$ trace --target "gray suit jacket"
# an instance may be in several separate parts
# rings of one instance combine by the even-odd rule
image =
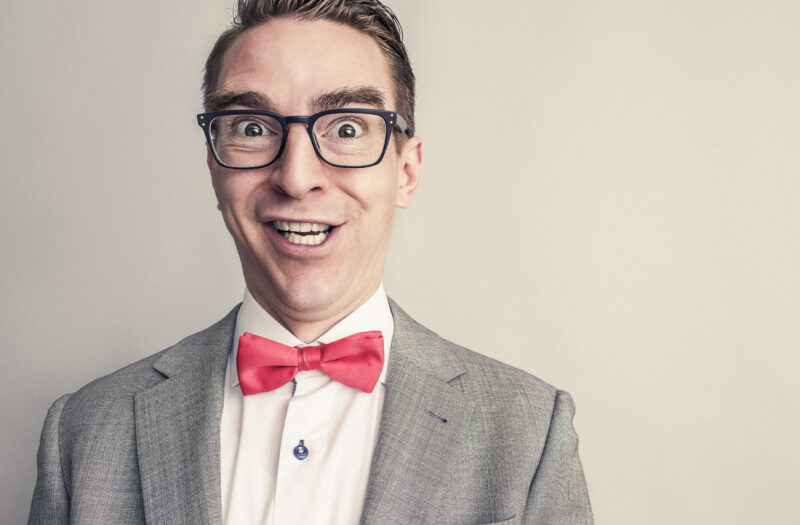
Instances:
[[[415,322],[391,301],[395,324],[383,412],[361,522],[372,524],[432,523],[437,524],[592,524],[592,516],[572,422],[574,407],[569,395],[524,372],[450,343]],[[191,525],[221,523],[220,453],[219,441],[225,367],[233,336],[237,307],[218,323],[161,352],[93,382],[73,394],[61,397],[50,409],[44,425],[38,457],[38,476],[28,523],[128,524],[134,523]]]

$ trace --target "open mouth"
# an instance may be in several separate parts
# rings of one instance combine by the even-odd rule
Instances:
[[[276,220],[271,222],[272,227],[291,243],[301,245],[318,245],[324,242],[331,231],[333,227],[329,225],[320,223],[300,222],[293,222]]]

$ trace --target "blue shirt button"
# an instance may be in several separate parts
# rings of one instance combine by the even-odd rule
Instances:
[[[305,459],[308,455],[308,448],[304,444],[304,440],[300,440],[299,444],[293,449],[293,453],[297,460],[301,460]]]

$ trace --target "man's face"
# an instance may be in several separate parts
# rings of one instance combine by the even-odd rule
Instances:
[[[348,169],[330,166],[316,155],[304,124],[290,124],[284,151],[279,159],[263,169],[236,170],[219,167],[209,152],[208,163],[221,212],[237,246],[247,286],[258,302],[297,336],[306,341],[314,339],[369,298],[381,281],[396,207],[408,207],[417,185],[421,160],[421,144],[418,138],[409,138],[399,154],[394,144],[400,135],[395,131],[381,163],[369,168]],[[283,17],[250,29],[237,38],[226,52],[216,91],[230,102],[217,109],[265,109],[284,115],[309,115],[332,105],[348,107],[381,107],[374,94],[383,96],[385,109],[396,110],[391,77],[384,56],[372,38],[352,28],[325,21],[299,21]],[[287,227],[298,230],[332,229],[320,244],[295,244],[300,236],[279,233]]]

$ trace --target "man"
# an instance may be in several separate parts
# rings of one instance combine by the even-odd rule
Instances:
[[[30,523],[437,523],[591,523],[592,517],[571,421],[574,410],[570,396],[529,375],[448,342],[416,323],[385,295],[381,282],[396,207],[409,207],[420,176],[423,143],[413,132],[413,77],[394,14],[375,0],[239,0],[237,23],[219,39],[207,62],[204,86],[206,113],[197,116],[208,143],[208,164],[219,208],[236,245],[247,285],[243,302],[218,324],[58,400],[47,415],[39,453],[39,473],[30,516]]]

